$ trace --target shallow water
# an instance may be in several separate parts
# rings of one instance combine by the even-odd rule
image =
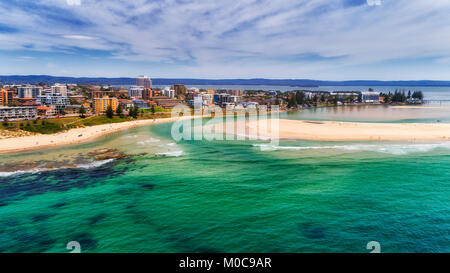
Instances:
[[[429,106],[413,108],[405,107],[396,107],[380,105],[363,105],[365,106],[326,107],[307,109],[293,112],[281,113],[280,118],[307,120],[334,121],[365,122],[377,122],[400,123],[432,123],[437,122],[450,123],[450,106]]]
[[[382,252],[450,252],[450,143],[348,142],[318,142],[285,140],[275,147],[264,141],[184,141],[176,143],[170,137],[171,124],[160,124],[130,130],[103,137],[91,143],[5,156],[0,158],[0,209],[0,252],[69,252],[65,245],[71,241],[80,241],[82,252],[368,252],[365,245],[370,241],[380,241]],[[89,158],[78,158],[97,148],[116,148],[132,156],[128,158],[104,162],[100,165],[87,165],[50,171],[36,171],[25,173],[8,173],[1,166],[11,162],[60,161],[93,161]]]

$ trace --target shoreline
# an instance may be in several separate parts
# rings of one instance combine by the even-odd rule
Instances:
[[[182,117],[171,117],[169,118],[151,119],[131,121],[116,123],[112,123],[72,129],[59,133],[47,135],[43,134],[28,136],[0,139],[0,154],[7,154],[51,148],[75,144],[79,144],[91,141],[103,136],[132,128],[149,125],[173,122],[184,118]],[[185,118],[192,118],[191,115]]]
[[[327,121],[318,121],[296,120],[280,119],[278,134],[272,134],[270,125],[266,134],[260,134],[260,136],[283,139],[291,139],[315,141],[406,141],[410,142],[421,141],[450,141],[450,123],[369,123],[349,122]],[[256,121],[247,124],[247,129],[256,130],[258,125]]]
[[[450,124],[442,123],[366,123],[354,122],[320,121],[297,120],[279,119],[279,134],[272,134],[270,127],[270,123],[265,133],[260,133],[259,136],[283,139],[291,139],[315,141],[420,141],[450,141]],[[132,128],[149,125],[174,122],[181,119],[191,119],[195,116],[187,116],[185,117],[176,117],[130,121],[118,123],[112,123],[72,129],[57,134],[45,135],[44,134],[0,139],[0,154],[8,154],[76,144],[79,144],[91,141],[103,136]],[[246,122],[246,129],[256,132],[258,124],[255,122]]]

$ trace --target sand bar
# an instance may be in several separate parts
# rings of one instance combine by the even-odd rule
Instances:
[[[295,139],[321,141],[450,141],[450,123],[366,123],[346,122],[324,121],[308,121],[280,119],[278,133],[271,134],[270,122],[267,127],[268,132],[260,132],[258,135],[266,137],[274,137],[284,139]],[[164,118],[160,119],[151,119],[108,124],[73,129],[60,133],[48,135],[37,135],[0,139],[0,153],[9,153],[81,143],[93,140],[101,136],[127,129],[140,126],[171,122],[175,121],[183,118]],[[246,128],[251,128],[252,131],[258,130],[257,122],[251,122],[246,124]]]
[[[270,127],[268,129],[269,133],[265,135],[260,132],[260,136],[277,136],[282,139],[295,139],[321,141],[446,141],[450,140],[450,123],[366,123],[346,122],[324,121],[307,121],[279,119],[279,133],[272,134]],[[247,127],[256,130],[256,122],[247,124]]]

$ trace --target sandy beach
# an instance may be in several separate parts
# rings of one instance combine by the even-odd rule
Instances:
[[[115,123],[78,128],[55,134],[47,135],[42,134],[36,135],[10,138],[0,139],[0,154],[47,148],[64,145],[75,144],[90,141],[101,136],[127,129],[140,126],[172,122],[182,118],[162,118],[160,119],[154,119],[131,121],[127,122]]]
[[[319,141],[437,141],[450,140],[450,124],[442,123],[366,123],[346,122],[324,121],[309,121],[280,119],[278,132],[273,134],[269,122],[267,132],[259,132],[258,136],[267,137],[271,137],[286,139],[295,139]],[[101,136],[127,129],[140,126],[171,122],[182,118],[163,118],[161,119],[151,119],[100,125],[73,129],[61,133],[49,135],[37,135],[0,139],[0,153],[9,153],[74,144],[90,141]],[[257,122],[250,122],[246,124],[247,131],[257,132],[258,125]]]
[[[324,121],[307,121],[279,119],[279,133],[272,134],[269,123],[268,134],[259,133],[262,136],[273,136],[285,139],[295,139],[319,141],[437,141],[450,140],[450,124],[440,123],[366,123],[346,122]],[[248,123],[247,127],[254,131],[257,126],[256,122]]]

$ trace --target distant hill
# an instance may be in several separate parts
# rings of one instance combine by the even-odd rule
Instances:
[[[378,81],[368,80],[346,81],[324,81],[304,79],[194,79],[182,78],[178,79],[156,78],[152,79],[154,85],[171,85],[175,84],[196,85],[277,85],[297,87],[330,86],[406,86],[450,86],[450,81],[430,81],[426,80],[418,81]],[[59,77],[44,75],[37,75],[19,76],[0,76],[0,84],[36,84],[43,82],[48,84],[61,83],[87,84],[110,85],[133,85],[137,82],[135,78],[107,78],[103,77],[97,78],[82,77],[78,78],[74,77]]]

